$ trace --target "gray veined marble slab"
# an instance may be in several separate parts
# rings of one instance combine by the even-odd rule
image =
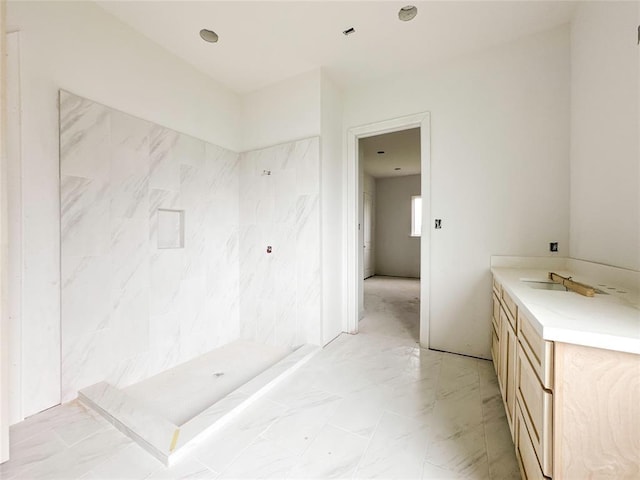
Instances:
[[[135,117],[65,91],[60,91],[60,169],[61,297],[62,403],[75,398],[78,390],[100,381],[106,381],[120,389],[204,354],[239,337],[240,324],[239,309],[240,296],[237,278],[240,254],[237,237],[230,242],[228,232],[237,232],[240,226],[239,195],[239,154]],[[168,246],[181,248],[158,249],[158,236],[163,233],[162,210],[183,211],[179,241],[171,241]],[[163,335],[158,335],[159,319],[172,319],[180,315],[179,328],[164,328]]]
[[[303,345],[240,387],[181,425],[176,425],[131,396],[105,382],[101,382],[81,390],[79,394],[79,399],[104,417],[117,428],[131,438],[152,455],[169,467],[196,447],[199,442],[234,418],[255,401],[260,398],[321,351],[320,347],[309,345]]]

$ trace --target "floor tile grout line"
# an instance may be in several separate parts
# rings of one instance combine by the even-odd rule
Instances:
[[[357,475],[361,467],[363,459],[364,459],[369,451],[372,442],[375,436],[378,431],[380,424],[384,415],[384,410],[380,415],[365,448],[355,468],[353,473],[352,478],[357,478]]]
[[[487,438],[486,426],[485,405],[483,401],[483,385],[480,374],[480,365],[478,360],[475,365],[476,373],[478,377],[479,389],[479,399],[481,408],[482,418],[482,424],[484,447],[485,454],[487,461],[487,470],[488,478],[491,479],[491,471],[488,445]]]
[[[335,428],[345,433],[356,436],[360,438],[369,440],[371,436],[365,436],[349,430],[343,427],[336,425],[330,421],[324,426],[326,427],[330,427]]]
[[[239,456],[251,446],[255,443],[258,438],[262,438],[268,440],[267,438],[263,436],[269,429],[274,424],[282,417],[280,415],[278,418],[273,420],[263,429],[254,436],[252,440],[233,457],[224,468],[220,469],[220,471],[217,476],[221,475],[236,461]],[[205,462],[194,452],[190,456],[211,471],[216,472],[212,467]],[[286,409],[288,407],[272,400],[269,400]]]
[[[434,410],[438,401],[438,393],[440,386],[442,371],[442,367],[444,359],[441,355],[441,360],[438,364],[437,368],[438,370],[435,383],[435,397],[433,407]],[[433,439],[428,442],[428,443],[425,449],[423,460],[423,474],[424,472],[424,462],[427,461],[427,456],[429,455],[429,451],[433,443]]]

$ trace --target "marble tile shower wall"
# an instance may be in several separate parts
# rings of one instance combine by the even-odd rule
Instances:
[[[264,343],[293,347],[304,343],[321,344],[320,206],[319,202],[320,180],[320,153],[319,138],[315,137],[240,154],[240,296],[240,321],[242,337]],[[272,253],[267,253],[267,246],[272,246]]]
[[[239,312],[239,167],[238,154],[61,91],[60,97],[62,361],[62,401],[74,398],[78,389],[102,380],[120,387],[140,380],[238,338],[240,333]],[[184,248],[158,249],[158,209],[184,210]]]

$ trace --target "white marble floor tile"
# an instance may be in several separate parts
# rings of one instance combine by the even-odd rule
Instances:
[[[368,389],[348,396],[341,400],[335,411],[328,423],[350,432],[365,437],[371,437],[383,414],[387,398],[391,393],[381,387],[372,387]]]
[[[340,402],[341,397],[315,391],[305,398],[306,402],[295,407],[291,407],[263,433],[263,437],[279,447],[299,455],[303,454],[314,439],[335,412]]]
[[[70,414],[65,416],[65,421],[53,426],[53,430],[70,446],[101,431],[108,429],[111,425],[96,413],[77,401],[69,403]]]
[[[92,471],[90,471],[88,472],[80,477],[79,476],[79,480],[100,480],[100,477],[96,476]]]
[[[495,391],[493,396],[483,400],[483,412],[485,437],[490,474],[491,478],[518,478],[519,472],[519,466],[516,458],[514,454],[515,449],[508,424],[501,396],[496,386]]]
[[[381,419],[366,451],[355,473],[355,478],[421,478],[424,459],[428,444],[431,438],[428,424],[415,419],[386,412]]]
[[[277,479],[281,479],[288,478],[289,473],[296,459],[296,455],[290,451],[282,448],[270,440],[260,437],[242,452],[234,461],[218,478],[223,479],[264,479],[268,478]]]
[[[364,362],[354,360],[350,362],[336,362],[332,368],[326,369],[326,368],[316,371],[314,377],[314,386],[324,391],[343,396],[365,390],[374,383],[370,377],[371,373],[363,370]]]
[[[10,431],[12,444],[18,444],[48,429],[52,429],[68,444],[72,444],[105,428],[108,424],[99,416],[76,400],[47,410],[29,418],[11,427]]]
[[[368,440],[361,436],[350,433],[329,425],[322,430],[293,467],[289,475],[290,478],[350,478],[354,472],[368,444]]]
[[[74,446],[57,452],[39,461],[32,461],[14,478],[25,479],[77,479],[87,474],[118,451],[133,443],[129,439],[113,428],[99,432],[83,440]]]
[[[198,461],[192,458],[188,458],[171,467],[162,467],[146,478],[149,480],[211,480],[217,478],[219,474],[211,470]]]
[[[463,478],[460,473],[453,470],[451,470],[434,465],[426,460],[423,466],[422,480],[435,480],[458,479]],[[506,478],[503,480],[507,480]]]
[[[286,411],[286,407],[266,399],[261,399],[249,407],[238,417],[203,441],[193,452],[193,456],[210,469],[219,472],[228,467],[230,463],[260,435]]]
[[[507,480],[519,478],[519,471],[494,371],[490,362],[418,348],[399,318],[403,312],[394,303],[407,296],[392,278],[377,284],[379,300],[367,309],[390,323],[377,331],[373,324],[357,335],[342,335],[300,369],[232,421],[205,440],[202,445],[170,468],[164,467],[111,426],[93,418],[75,401],[39,414],[11,428],[11,446],[12,460],[0,466],[1,479],[81,479],[88,480],[112,478],[186,479],[243,478],[365,478],[444,479],[449,478]],[[382,301],[383,295],[397,296],[396,300]]]
[[[161,463],[136,444],[132,443],[124,448],[117,452],[105,461],[92,469],[93,478],[107,480],[119,479],[122,480],[141,480],[146,478],[160,467]]]
[[[440,436],[429,444],[427,452],[426,459],[431,464],[457,472],[462,476],[483,479],[489,479],[489,470],[484,433],[484,428],[481,423],[478,427],[465,428],[449,436]]]
[[[42,465],[42,469],[53,475],[51,478],[65,478],[68,474],[70,478],[76,478],[92,470],[126,447],[133,445],[132,441],[120,432],[114,429],[109,429],[95,434],[70,448],[64,453],[69,454],[73,463],[70,469],[66,469],[66,459],[59,464],[55,461],[50,465]],[[65,465],[65,469],[61,468],[61,465]]]
[[[438,380],[443,359],[446,354],[445,353],[415,347],[410,353],[404,375],[416,380],[428,380],[435,384]]]
[[[390,394],[387,401],[387,410],[405,416],[419,418],[424,418],[428,417],[434,408],[436,401],[436,392],[437,386],[432,382],[428,380],[421,380],[421,381],[409,383],[402,385],[395,385]]]
[[[47,429],[39,433],[31,435],[25,440],[19,443],[10,445],[10,461],[4,463],[0,465],[0,477],[3,479],[20,478],[25,478],[25,472],[38,466],[58,454],[65,451],[67,447],[63,440],[54,433],[52,429]]]

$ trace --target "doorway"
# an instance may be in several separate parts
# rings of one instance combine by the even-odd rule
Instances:
[[[347,258],[347,300],[345,304],[345,332],[358,333],[358,323],[364,311],[364,230],[360,212],[364,212],[364,198],[362,186],[361,171],[364,153],[360,146],[360,140],[380,135],[419,128],[420,148],[420,180],[422,196],[421,223],[427,226],[430,215],[429,193],[430,189],[430,113],[422,113],[348,129],[347,140],[347,194],[345,198],[345,238]],[[429,340],[429,293],[430,287],[429,230],[425,227],[419,241],[420,251],[420,269],[421,274],[420,291],[420,335],[419,340],[422,347],[428,348]]]
[[[420,127],[397,131],[359,139],[360,163],[360,187],[362,191],[362,202],[360,206],[361,246],[363,253],[363,303],[360,310],[359,332],[384,332],[388,335],[403,337],[415,342],[419,341],[420,270],[421,180]]]

